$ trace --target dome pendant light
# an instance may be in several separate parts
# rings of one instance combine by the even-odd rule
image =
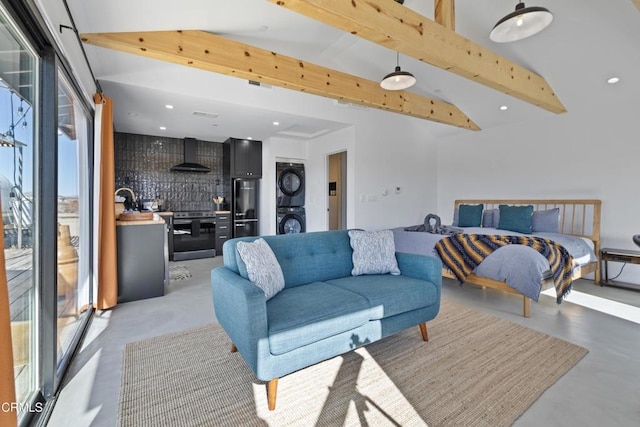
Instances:
[[[541,7],[525,7],[525,4],[520,1],[515,7],[515,11],[505,16],[495,25],[490,34],[490,39],[495,42],[500,43],[510,42],[520,40],[536,34],[548,26],[553,21],[553,15],[548,9]]]
[[[405,71],[401,71],[399,64],[399,54],[397,51],[397,64],[394,72],[387,74],[380,83],[381,87],[386,90],[403,90],[408,88],[412,86],[416,83],[416,78],[410,73]]]

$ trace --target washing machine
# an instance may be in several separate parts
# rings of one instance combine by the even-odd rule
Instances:
[[[302,207],[305,203],[305,175],[304,164],[296,163],[292,163],[276,162],[276,177],[277,207]]]
[[[306,229],[306,223],[305,208],[301,207],[293,207],[281,208],[283,207],[277,209],[277,234],[303,233]]]

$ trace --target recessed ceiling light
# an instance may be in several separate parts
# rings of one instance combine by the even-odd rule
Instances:
[[[164,126],[160,126],[159,129],[162,130],[166,130],[166,127]]]
[[[280,123],[278,121],[274,121],[273,124],[274,126],[278,126]]]
[[[507,110],[508,108],[509,107],[505,105],[501,105],[503,106],[500,106],[500,110],[503,111]]]
[[[168,104],[164,106],[166,107],[164,108],[169,109],[174,109],[174,106],[169,104]]]
[[[607,80],[607,81],[609,84],[613,84],[618,83],[620,79],[617,77],[612,77]]]

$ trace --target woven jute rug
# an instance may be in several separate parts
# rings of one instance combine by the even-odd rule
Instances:
[[[418,326],[367,346],[288,375],[279,380],[276,410],[270,413],[267,408],[266,385],[256,379],[238,353],[230,353],[230,341],[222,329],[214,324],[128,344],[124,352],[118,422],[120,426],[360,426],[492,426],[510,425],[545,391],[588,353],[584,348],[493,316],[443,300],[439,316],[428,323],[429,342],[422,341]]]

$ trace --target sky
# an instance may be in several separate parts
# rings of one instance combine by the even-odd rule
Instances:
[[[33,193],[34,136],[33,121],[33,111],[25,100],[22,104],[23,114],[19,114],[20,100],[19,96],[8,89],[5,83],[0,81],[0,133],[6,134],[12,126],[12,109],[13,111],[13,120],[17,122],[14,131],[15,139],[26,144],[23,148],[23,164],[22,193],[27,194]],[[69,139],[66,134],[58,132],[58,196],[78,197],[78,141]],[[19,150],[12,147],[0,147],[0,173],[16,186],[18,179],[18,162]],[[21,124],[26,120],[26,128]],[[16,121],[21,116],[22,120]]]

